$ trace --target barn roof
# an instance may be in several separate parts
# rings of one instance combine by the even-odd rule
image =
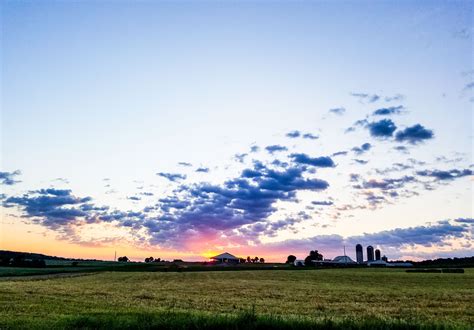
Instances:
[[[218,255],[210,258],[213,259],[237,259],[235,260],[239,259],[239,258],[227,252],[226,252],[224,253],[223,253],[219,255]]]

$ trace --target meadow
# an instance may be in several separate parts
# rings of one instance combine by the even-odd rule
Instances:
[[[280,328],[387,329],[438,329],[449,328],[472,329],[474,325],[474,270],[468,268],[464,274],[420,273],[408,273],[400,269],[315,269],[278,271],[266,270],[187,272],[114,272],[80,273],[73,277],[50,277],[4,278],[0,280],[0,328],[96,328],[101,327],[116,328],[249,329]]]

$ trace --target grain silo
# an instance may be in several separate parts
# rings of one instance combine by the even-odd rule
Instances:
[[[373,247],[369,245],[367,248],[367,261],[374,261],[374,249]]]
[[[361,244],[357,244],[356,247],[356,257],[357,263],[362,264],[363,262],[363,248]]]

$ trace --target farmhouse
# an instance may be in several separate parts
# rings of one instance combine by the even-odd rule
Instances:
[[[239,258],[227,252],[226,252],[210,258],[213,262],[220,263],[236,264],[239,263]]]

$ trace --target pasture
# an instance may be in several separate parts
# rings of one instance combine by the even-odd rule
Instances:
[[[0,280],[0,328],[95,328],[99,327],[120,328],[214,328],[218,329],[287,328],[381,329],[426,328],[449,328],[472,329],[474,325],[474,270],[468,268],[464,274],[420,273],[408,273],[400,269],[362,269],[324,269],[276,271],[266,270],[187,272],[107,272],[85,273],[76,277],[6,278]]]

